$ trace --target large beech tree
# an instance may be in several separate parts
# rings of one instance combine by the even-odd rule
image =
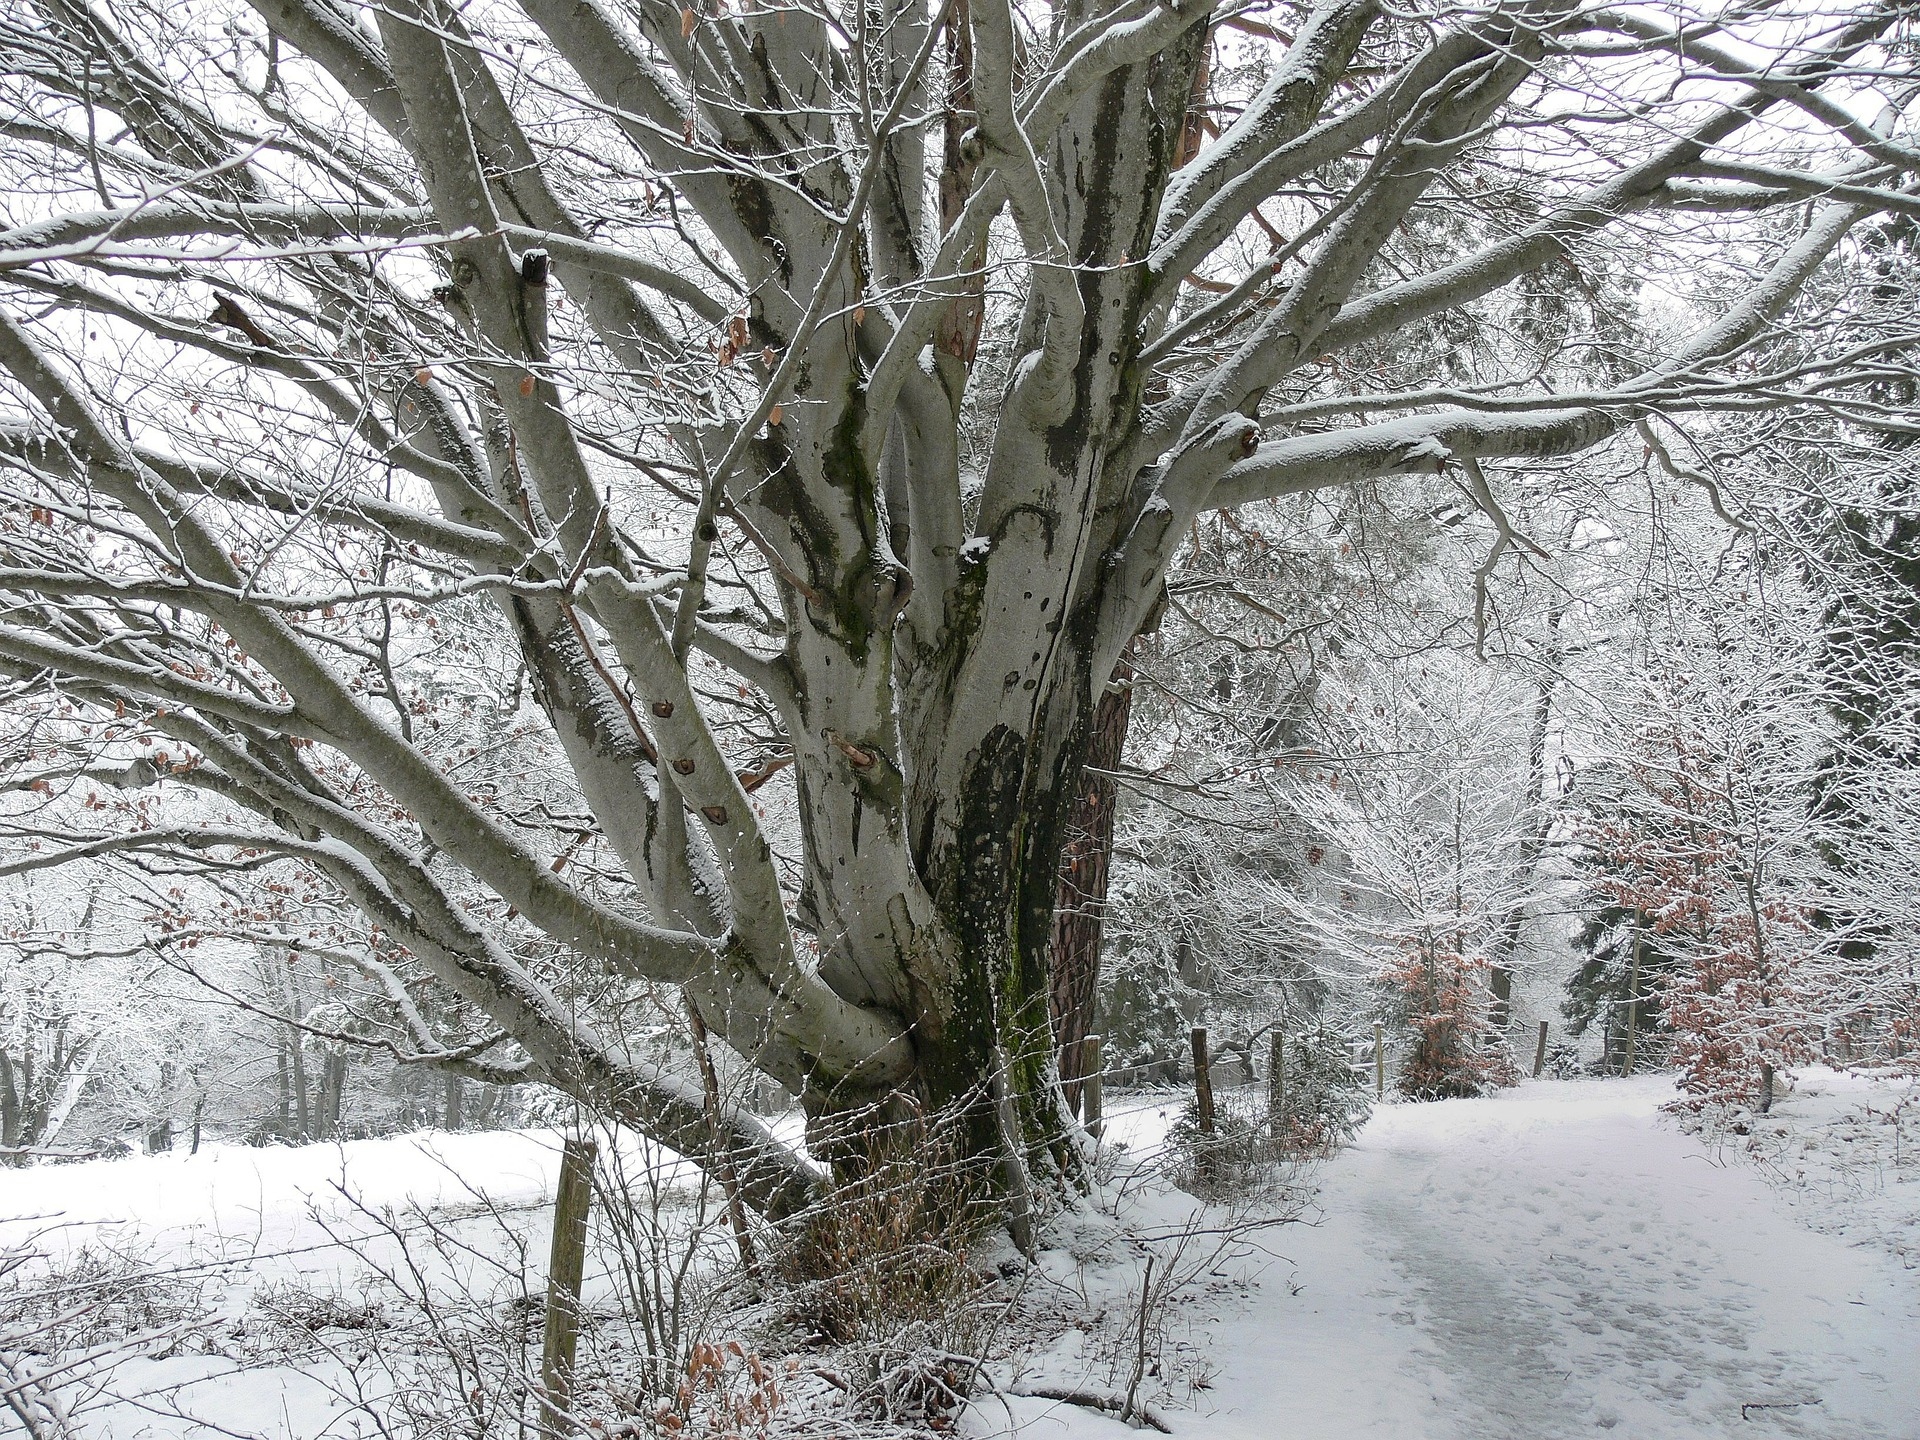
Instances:
[[[1499,501],[1506,461],[1538,467],[1638,424],[1711,407],[1828,403],[1902,340],[1823,348],[1797,297],[1854,228],[1913,212],[1919,152],[1869,89],[1908,93],[1899,6],[1637,8],[1532,0],[1411,11],[1364,0],[1243,8],[1182,0],[1011,6],[1008,0],[393,0],[364,8],[336,0],[5,0],[7,227],[1,235],[0,664],[13,677],[12,870],[84,858],[192,870],[357,906],[406,1056],[487,1076],[536,1075],[736,1174],[757,1206],[791,1205],[812,1173],[751,1116],[704,1114],[701,1087],[644,1061],[623,1029],[636,989],[677,985],[708,1031],[803,1098],[822,1154],[887,1120],[953,1106],[968,1148],[1016,1190],[1073,1155],[1051,1045],[1047,970],[1061,859],[1099,694],[1161,598],[1164,571],[1200,512],[1414,471],[1454,478],[1519,554]],[[537,787],[473,786],[442,635],[514,655],[544,726],[525,746],[556,763]],[[1667,305],[1644,347],[1599,346],[1597,270],[1622,268],[1715,305]],[[1457,315],[1522,335],[1502,376],[1406,373]],[[1710,478],[1670,427],[1661,457],[1678,482]],[[1563,323],[1527,328],[1547,296]]]

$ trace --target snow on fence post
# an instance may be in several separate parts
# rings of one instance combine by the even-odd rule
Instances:
[[[1285,1132],[1285,1110],[1286,1104],[1284,1050],[1284,1031],[1277,1024],[1272,1033],[1270,1044],[1269,1115],[1271,1133],[1276,1140],[1281,1139]]]
[[[1204,1138],[1211,1139],[1215,1133],[1215,1110],[1210,1071],[1207,1029],[1196,1025],[1191,1032],[1191,1038],[1199,1131]]]
[[[1384,1024],[1376,1020],[1374,1024],[1374,1063],[1376,1087],[1376,1100],[1384,1100],[1384,1079],[1385,1075],[1384,1054]]]
[[[1548,1033],[1548,1023],[1545,1019],[1538,1021],[1538,1035],[1532,1071],[1532,1078],[1536,1079],[1540,1078],[1544,1064]]]
[[[573,1429],[568,1419],[580,1321],[580,1297],[587,1241],[592,1174],[598,1147],[590,1140],[570,1137],[564,1145],[557,1187],[548,1279],[542,1362],[544,1400],[540,1430],[545,1440],[556,1440]]]

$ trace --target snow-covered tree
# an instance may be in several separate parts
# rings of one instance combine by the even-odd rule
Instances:
[[[1200,3],[677,6],[642,0],[148,2],[13,1],[0,14],[10,120],[0,268],[2,669],[40,729],[13,759],[19,870],[106,856],[257,876],[358,914],[408,1058],[490,1078],[539,1077],[741,1177],[753,1204],[780,1209],[810,1191],[813,1170],[748,1113],[713,1127],[697,1083],[646,1060],[623,1033],[647,986],[678,986],[714,1034],[803,1098],[820,1154],[852,1154],[888,1115],[957,1107],[968,1158],[995,1165],[1012,1192],[1031,1168],[1069,1167],[1049,1028],[1047,963],[1061,860],[1098,696],[1163,597],[1167,565],[1202,514],[1407,473],[1456,479],[1511,550],[1501,463],[1577,455],[1645,416],[1701,406],[1797,403],[1766,342],[1803,288],[1870,216],[1911,209],[1907,141],[1856,118],[1869,83],[1899,95],[1911,62],[1897,5],[1629,12],[1538,0],[1423,12],[1343,0],[1247,13]],[[1588,275],[1625,257],[1703,302],[1642,343],[1609,348],[1592,386],[1548,386],[1541,354],[1583,350]],[[1442,373],[1404,374],[1390,356],[1472,317]],[[1469,339],[1507,326],[1530,338],[1473,370]],[[101,786],[155,802],[86,809]],[[191,914],[152,941],[182,946]]]

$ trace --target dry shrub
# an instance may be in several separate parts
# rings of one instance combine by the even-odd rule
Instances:
[[[170,1329],[205,1316],[200,1282],[155,1269],[144,1256],[86,1244],[57,1261],[45,1261],[35,1268],[22,1263],[0,1263],[0,1328],[33,1332],[37,1349],[47,1354],[88,1349]],[[8,1250],[0,1261],[25,1262],[29,1252]]]
[[[918,1120],[900,1127],[854,1162],[844,1164],[841,1181],[800,1222],[776,1256],[776,1273],[787,1285],[793,1318],[836,1348],[853,1375],[845,1381],[853,1408],[874,1418],[942,1427],[965,1398],[989,1332],[987,1284],[969,1263],[968,1251],[993,1225],[988,1174],[959,1160],[959,1150],[938,1126]]]
[[[320,1289],[292,1279],[263,1286],[254,1293],[252,1304],[277,1329],[289,1332],[294,1338],[309,1339],[327,1330],[378,1331],[390,1328],[385,1306],[381,1301],[335,1289]]]
[[[789,1283],[794,1316],[834,1345],[855,1345],[882,1340],[916,1324],[942,1336],[950,1334],[950,1321],[979,1287],[967,1260],[967,1248],[992,1224],[984,1173],[959,1161],[957,1148],[935,1128],[918,1121],[897,1128],[844,1168],[840,1181],[802,1219],[776,1258],[780,1278]]]
[[[655,1430],[661,1434],[708,1440],[766,1440],[783,1399],[776,1377],[766,1361],[736,1340],[719,1345],[699,1340],[691,1348],[686,1375],[671,1398],[662,1398],[652,1418]]]

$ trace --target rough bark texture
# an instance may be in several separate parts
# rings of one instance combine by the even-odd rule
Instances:
[[[1123,757],[1131,710],[1133,669],[1123,660],[1095,707],[1083,778],[1072,812],[1061,865],[1059,892],[1050,947],[1050,1003],[1061,1083],[1066,1103],[1076,1116],[1082,1115],[1081,1086],[1097,1060],[1097,1048],[1087,1044],[1097,1022],[1100,969],[1118,792],[1112,775]]]

